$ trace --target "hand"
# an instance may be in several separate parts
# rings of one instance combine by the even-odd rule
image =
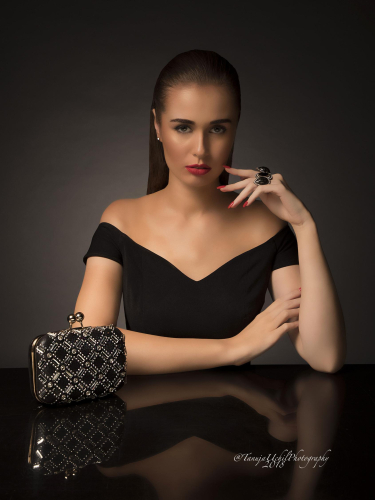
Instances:
[[[239,176],[241,181],[225,186],[219,190],[225,192],[234,191],[243,187],[242,191],[238,196],[230,207],[234,208],[243,200],[249,196],[247,203],[242,206],[249,206],[257,197],[278,217],[296,226],[300,226],[306,222],[310,221],[312,217],[310,213],[302,202],[294,193],[284,179],[280,173],[271,174],[273,177],[270,184],[262,185],[254,185],[255,175],[260,172],[250,169],[237,169],[229,167],[225,167],[228,173]]]
[[[278,298],[267,308],[255,317],[253,321],[239,333],[233,337],[226,339],[232,354],[233,364],[239,366],[250,361],[267,350],[273,345],[287,332],[299,326],[299,311],[301,291],[298,288],[282,297]],[[288,320],[298,318],[294,321],[288,322]]]

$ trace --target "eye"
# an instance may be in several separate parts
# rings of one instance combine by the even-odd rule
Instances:
[[[191,128],[186,125],[180,125],[176,127],[175,126],[175,131],[176,130],[181,133],[187,133],[181,130],[183,129],[189,128]],[[218,125],[212,128],[214,129],[218,129],[221,131],[218,133],[225,133],[226,129],[224,126]],[[217,133],[214,134],[217,135]]]
[[[223,126],[217,125],[219,126],[212,127],[220,130],[221,130],[221,133],[224,133],[226,130],[227,129]]]
[[[186,125],[180,125],[176,127],[175,126],[175,130],[176,130],[181,133],[186,133],[184,132],[180,129],[186,128],[190,128]]]

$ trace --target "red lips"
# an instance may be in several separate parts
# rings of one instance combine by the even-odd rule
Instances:
[[[201,164],[194,164],[188,165],[185,167],[194,168],[205,168],[209,169],[212,168],[207,165],[203,163]]]

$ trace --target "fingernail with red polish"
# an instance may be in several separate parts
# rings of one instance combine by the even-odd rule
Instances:
[[[243,207],[247,206],[247,200],[243,205]]]
[[[223,186],[218,186],[217,189],[218,189],[226,187],[226,185],[221,185]]]
[[[234,202],[233,202],[227,207],[230,208],[233,206]]]
[[[229,166],[225,166],[224,164],[224,168],[232,168]]]

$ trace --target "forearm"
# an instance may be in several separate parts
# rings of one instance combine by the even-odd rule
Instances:
[[[173,338],[147,334],[119,328],[125,336],[125,342],[127,353],[127,373],[137,375],[158,374],[191,371],[195,370],[206,369],[233,364],[230,353],[227,347],[226,339]]]
[[[301,295],[299,317],[299,334],[301,338],[305,360],[315,369],[323,371],[334,371],[340,368],[345,361],[346,349],[346,338],[343,314],[333,279],[322,249],[314,220],[312,219],[303,227],[293,226],[295,231],[298,244],[298,249],[301,285]]]

